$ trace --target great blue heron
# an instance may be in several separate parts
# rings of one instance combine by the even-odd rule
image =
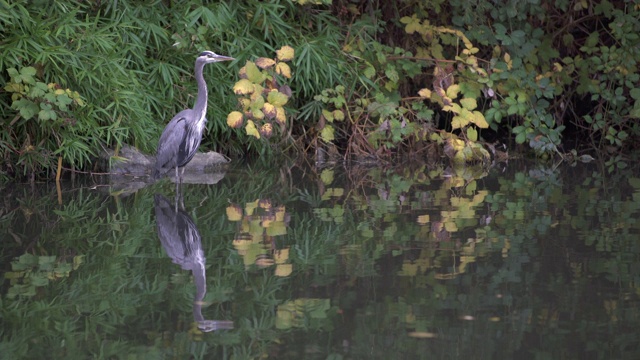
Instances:
[[[198,87],[197,99],[193,109],[186,109],[178,113],[166,126],[159,140],[153,177],[156,181],[170,170],[175,168],[177,181],[181,182],[181,174],[177,173],[179,167],[184,173],[184,166],[191,161],[201,142],[202,134],[206,121],[208,94],[207,86],[203,76],[203,69],[206,64],[210,63],[233,60],[234,58],[217,54],[210,51],[202,51],[195,61],[195,75]]]
[[[233,321],[223,320],[205,320],[202,314],[203,299],[206,293],[206,280],[205,267],[206,259],[202,249],[201,236],[195,224],[189,215],[182,208],[178,208],[177,198],[175,206],[164,196],[157,194],[154,197],[156,219],[158,234],[164,249],[173,262],[179,265],[185,270],[190,270],[193,274],[196,290],[193,305],[193,315],[199,329],[205,332],[223,329],[233,329]]]

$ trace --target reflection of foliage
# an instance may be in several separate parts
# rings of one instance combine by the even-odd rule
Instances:
[[[15,261],[12,262],[12,271],[5,273],[5,278],[10,280],[11,286],[8,292],[8,297],[13,298],[19,295],[30,296],[35,296],[37,287],[44,287],[48,285],[50,281],[54,281],[64,277],[69,277],[70,272],[77,269],[82,263],[82,256],[75,256],[71,264],[63,259],[57,259],[56,256],[36,256],[29,254],[24,254]]]
[[[231,205],[226,208],[228,221],[239,222],[238,229],[233,242],[234,247],[243,258],[245,266],[256,265],[263,268],[275,265],[275,276],[289,276],[292,271],[292,265],[288,263],[289,248],[276,249],[276,237],[286,235],[290,216],[286,211],[284,206],[274,207],[268,199],[262,199],[247,203],[243,209],[237,205]]]
[[[126,354],[151,354],[157,357],[316,358],[368,358],[371,354],[418,359],[448,357],[455,348],[459,357],[514,358],[561,358],[569,352],[576,358],[637,358],[637,304],[640,275],[636,266],[640,252],[637,242],[640,180],[631,175],[610,180],[578,169],[563,169],[567,174],[536,168],[496,175],[480,173],[482,178],[443,169],[419,168],[389,171],[378,168],[344,173],[338,169],[315,176],[293,173],[292,188],[282,187],[282,174],[255,169],[243,170],[213,187],[185,186],[185,204],[200,231],[207,260],[207,295],[203,309],[211,318],[234,319],[234,331],[203,334],[193,327],[191,313],[193,286],[190,274],[179,269],[166,257],[154,233],[151,192],[142,191],[135,197],[113,200],[92,192],[76,191],[62,208],[49,203],[51,196],[35,201],[22,194],[22,210],[4,213],[0,225],[21,240],[39,238],[38,246],[26,251],[17,244],[2,248],[18,256],[25,253],[60,258],[76,251],[84,254],[84,263],[70,275],[36,289],[36,297],[2,297],[0,304],[5,331],[0,342],[0,352],[18,358],[63,357],[70,352],[91,358],[95,349],[102,349],[105,358]],[[286,250],[291,270],[287,277],[275,276],[273,268],[248,267],[233,243],[246,220],[250,233],[265,241],[269,221],[273,224],[279,211],[284,224],[277,237],[277,249]],[[48,226],[45,237],[26,232],[23,213]],[[325,218],[318,209],[343,209],[339,220]],[[59,214],[40,210],[58,208]],[[38,344],[29,341],[38,332]]]

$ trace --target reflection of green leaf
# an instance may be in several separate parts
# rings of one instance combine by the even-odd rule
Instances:
[[[31,284],[37,287],[45,286],[49,284],[49,280],[46,275],[46,273],[41,272],[31,273],[30,280]]]
[[[38,257],[35,256],[30,254],[24,254],[19,257],[17,263],[16,261],[12,262],[12,270],[15,271],[20,271],[29,269],[34,267],[37,266],[38,262]]]
[[[56,256],[40,256],[38,260],[39,266],[39,270],[44,271],[51,271],[54,269],[55,259],[56,261]]]

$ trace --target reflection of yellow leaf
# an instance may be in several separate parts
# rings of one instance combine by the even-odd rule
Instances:
[[[274,274],[275,276],[284,277],[291,275],[292,271],[292,264],[278,264],[280,265],[276,265],[276,268]]]
[[[239,206],[235,205],[231,205],[226,208],[226,214],[229,221],[240,221],[242,218],[242,210]]]
[[[284,205],[281,205],[275,208],[275,221],[279,222],[283,222],[285,218],[286,213],[286,209]]]
[[[276,264],[284,264],[289,258],[289,250],[288,248],[284,248],[275,252],[274,257]]]
[[[278,236],[287,234],[287,229],[286,225],[282,222],[274,222],[270,224],[270,225],[266,230],[266,234],[269,236]]]
[[[456,223],[451,221],[452,222],[445,222],[444,225],[446,230],[450,232],[454,232],[458,231],[457,225]]]
[[[259,200],[255,200],[257,201],[246,203],[245,208],[245,213],[250,216],[253,215],[254,210],[258,207],[258,204]]]
[[[322,181],[325,185],[328,185],[332,183],[334,179],[334,170],[330,169],[323,169],[321,173],[320,177]]]
[[[409,337],[420,338],[436,338],[437,336],[437,334],[429,332],[409,332],[408,335]]]
[[[430,219],[428,214],[424,214],[426,215],[422,215],[418,216],[417,221],[419,224],[424,225],[428,223],[429,223]]]
[[[400,274],[398,275],[403,276],[416,276],[418,271],[418,264],[413,263],[409,262],[404,262],[402,265],[402,270]]]

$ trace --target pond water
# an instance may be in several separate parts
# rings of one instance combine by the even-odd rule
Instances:
[[[167,180],[132,191],[122,186],[96,185],[94,177],[63,183],[58,191],[54,184],[8,186],[2,189],[0,263],[3,280],[0,296],[0,359],[475,359],[640,359],[640,178],[630,170],[613,176],[593,165],[555,167],[514,162],[502,170],[408,167],[398,170],[379,168],[270,168],[242,165],[230,169],[213,185],[184,184],[177,199],[175,185]]]

